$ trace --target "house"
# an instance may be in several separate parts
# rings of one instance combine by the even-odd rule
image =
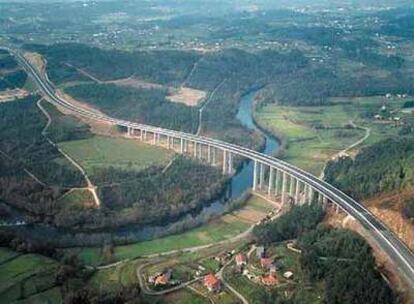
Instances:
[[[269,286],[273,286],[279,284],[279,281],[277,277],[273,275],[269,275],[267,276],[263,276],[261,280],[264,285]]]
[[[265,250],[263,246],[258,246],[256,249],[256,257],[259,259],[261,259],[263,256],[264,258]]]
[[[264,257],[260,259],[260,263],[262,268],[267,270],[268,269],[272,266],[273,262],[273,259],[271,258]]]
[[[157,286],[164,286],[168,284],[169,282],[169,276],[167,274],[163,274],[159,276],[155,279],[155,281],[154,285]]]
[[[283,274],[284,278],[289,279],[293,279],[294,274],[292,273],[294,272],[288,271]]]
[[[212,292],[217,291],[219,290],[221,286],[221,282],[220,281],[215,275],[210,273],[204,277],[204,284],[209,291]]]
[[[235,258],[236,265],[238,266],[242,266],[247,264],[247,261],[245,255],[241,254],[237,254]]]

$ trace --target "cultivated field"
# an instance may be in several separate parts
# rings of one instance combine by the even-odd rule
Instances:
[[[167,99],[173,102],[180,103],[182,103],[188,106],[195,106],[199,105],[201,101],[205,99],[207,95],[205,91],[198,90],[190,88],[185,87],[181,87],[177,89],[170,89],[170,94],[171,95],[167,96]]]
[[[94,136],[90,138],[81,140],[64,142],[59,145],[62,149],[82,165],[88,174],[93,175],[95,169],[112,167],[116,168],[134,170],[142,170],[154,165],[162,165],[167,164],[172,157],[173,153],[161,148],[141,143],[137,141],[120,138],[116,138],[99,136]]]
[[[247,230],[253,223],[257,222],[258,218],[263,218],[267,213],[273,209],[273,206],[261,198],[251,197],[244,207],[214,220],[203,226],[187,231],[183,233],[149,241],[123,246],[119,246],[115,247],[112,261],[117,261],[130,258],[173,250],[183,249],[184,248],[209,244],[231,238]],[[95,265],[103,262],[102,248],[83,248],[81,249],[68,249],[70,251],[79,253],[79,257],[87,264]]]
[[[41,297],[40,294],[47,290],[50,293],[55,284],[55,274],[57,267],[57,263],[52,259],[36,254],[28,254],[20,255],[6,248],[0,248],[0,261],[1,266],[0,279],[0,300],[7,304],[19,299],[26,299],[21,303],[36,303],[36,297]],[[52,303],[59,303],[60,299],[60,293],[52,295],[50,294],[47,296],[51,298]],[[34,297],[33,301],[29,300]],[[59,301],[53,301],[58,299],[59,297]]]
[[[380,112],[384,101],[387,107],[387,114],[407,116],[400,112],[404,101],[396,99],[387,100],[383,97],[350,98],[335,98],[330,101],[336,104],[327,106],[299,107],[281,106],[273,104],[260,107],[254,116],[261,126],[287,141],[287,148],[283,155],[283,159],[319,176],[324,166],[325,162],[347,147],[364,137],[366,131],[359,128],[352,127],[352,121],[357,127],[369,128],[371,132],[369,137],[360,145],[354,149],[359,149],[364,146],[398,134],[399,128],[391,121],[376,121],[373,116]]]

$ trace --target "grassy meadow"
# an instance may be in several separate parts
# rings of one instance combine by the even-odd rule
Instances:
[[[88,174],[93,175],[95,169],[112,167],[122,169],[136,170],[139,171],[154,165],[162,165],[167,163],[172,157],[173,153],[159,147],[153,146],[136,141],[122,138],[116,138],[100,136],[94,136],[90,138],[73,141],[61,142],[60,147],[67,153],[82,165]]]
[[[247,230],[253,224],[266,215],[274,207],[263,199],[253,196],[247,202],[245,206],[238,210],[232,212],[210,222],[202,226],[176,235],[172,235],[153,240],[115,247],[112,259],[113,262],[129,258],[133,258],[145,255],[155,254],[167,251],[183,249],[184,248],[209,244],[231,238]],[[68,249],[67,251],[77,253],[82,261],[90,265],[98,265],[104,262],[102,255],[102,248],[94,247]]]
[[[326,161],[355,142],[364,137],[366,130],[351,127],[351,121],[359,127],[371,129],[371,133],[367,140],[355,149],[357,149],[397,134],[399,130],[392,122],[382,122],[374,120],[374,115],[379,113],[384,102],[387,107],[387,112],[399,112],[405,100],[393,99],[387,100],[383,97],[350,98],[333,98],[331,105],[323,106],[301,107],[281,106],[274,104],[265,105],[258,108],[255,114],[255,118],[259,125],[287,141],[287,146],[282,158],[316,175],[320,174]]]

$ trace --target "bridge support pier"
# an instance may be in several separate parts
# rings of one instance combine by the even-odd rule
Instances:
[[[279,194],[280,185],[281,175],[281,171],[276,169],[276,173],[275,188],[275,196],[278,196]]]
[[[259,189],[262,190],[263,190],[264,182],[264,174],[265,176],[264,164],[262,163],[260,163],[260,167],[259,184]]]
[[[215,166],[216,164],[216,150],[214,147],[212,150],[212,165]]]
[[[193,144],[193,155],[196,160],[197,158],[197,142],[194,141]]]
[[[272,195],[272,191],[274,182],[274,168],[272,167],[270,167],[269,179],[268,192],[268,196],[271,196]]]
[[[230,152],[228,152],[228,174],[231,174],[229,175],[233,174],[233,154]]]
[[[223,150],[223,169],[222,169],[224,176],[227,172],[227,151],[225,150]]]
[[[257,170],[258,164],[257,160],[253,160],[254,164],[253,162],[253,186],[252,184],[253,191],[256,191],[257,187]]]
[[[290,175],[290,186],[289,193],[290,197],[294,198],[292,197],[294,197],[294,192],[295,182],[294,177]]]
[[[287,187],[287,173],[285,172],[283,172],[282,183],[282,204],[285,204],[286,203]]]
[[[300,187],[301,185],[299,179],[296,179],[295,195],[295,204],[298,205],[299,205],[299,199]]]

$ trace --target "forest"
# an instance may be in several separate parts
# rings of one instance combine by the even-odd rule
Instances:
[[[324,303],[331,304],[346,304],[363,303],[367,304],[388,303],[398,303],[396,297],[391,289],[383,279],[377,268],[371,247],[362,237],[349,230],[331,228],[321,223],[325,215],[322,208],[314,203],[310,205],[295,206],[276,220],[256,226],[253,232],[256,241],[263,244],[268,244],[297,239],[297,245],[302,251],[300,262],[303,269],[311,282],[321,282],[324,287]]]
[[[198,124],[198,109],[177,103],[172,103],[166,99],[167,90],[163,89],[143,89],[123,87],[112,84],[81,84],[64,89],[66,93],[80,100],[86,101],[110,116],[138,122],[192,133],[196,131]]]
[[[330,304],[341,304],[362,303],[366,304],[389,303],[398,303],[396,296],[382,277],[377,268],[371,247],[363,238],[350,230],[334,229],[324,227],[320,227],[316,229],[303,234],[298,240],[298,244],[302,251],[301,264],[309,276],[311,280],[323,281],[325,289],[325,303]]]
[[[276,220],[261,224],[255,227],[253,231],[254,236],[257,242],[267,244],[274,242],[279,242],[287,240],[294,239],[298,237],[307,231],[315,229],[325,216],[324,210],[316,204],[307,204],[302,206],[293,206],[290,211],[282,215]]]
[[[82,175],[70,162],[59,153],[57,149],[53,146],[43,137],[41,133],[47,122],[46,118],[35,105],[40,96],[30,96],[17,102],[4,103],[0,108],[0,136],[2,140],[0,142],[0,151],[5,159],[12,159],[15,164],[18,164],[19,168],[25,169],[37,176],[39,180],[48,185],[59,187],[81,187],[85,183]]]
[[[185,158],[179,158],[174,161],[169,169],[162,173],[163,168],[152,167],[142,171],[128,171],[112,168],[98,170],[92,178],[98,187],[99,195],[103,201],[100,209],[84,209],[80,212],[78,208],[62,208],[55,216],[54,222],[59,227],[65,227],[74,230],[100,230],[109,231],[114,228],[135,224],[158,224],[163,225],[173,222],[181,216],[190,212],[195,211],[219,196],[224,188],[226,179],[221,174],[220,170]]]
[[[414,180],[414,168],[412,165],[414,162],[414,138],[410,137],[395,138],[387,139],[365,148],[358,153],[354,160],[349,157],[342,158],[337,161],[329,161],[325,170],[325,180],[353,197],[359,199],[368,198],[379,193],[401,190],[413,184]]]

